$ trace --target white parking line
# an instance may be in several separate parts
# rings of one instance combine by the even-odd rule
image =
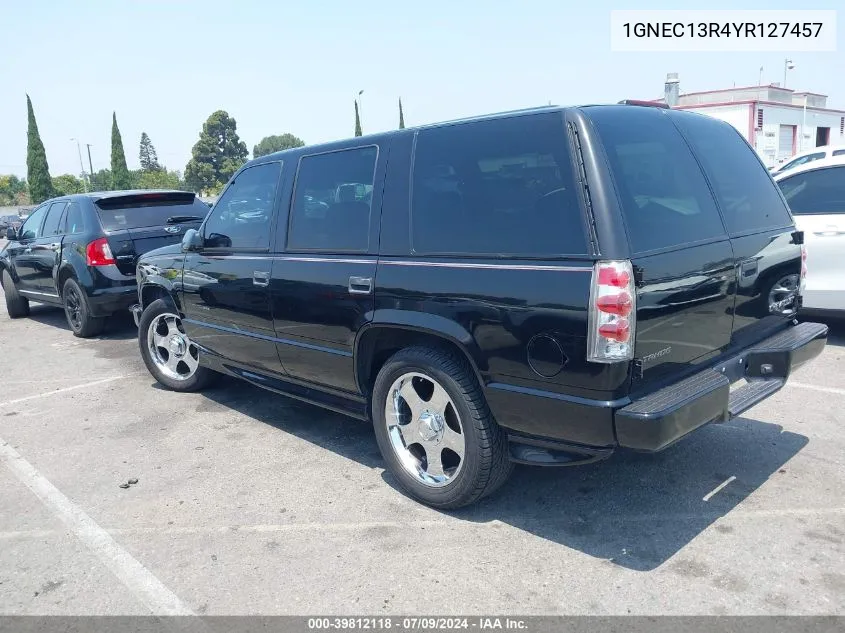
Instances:
[[[119,375],[78,385],[63,388],[48,392],[41,393],[3,402],[0,402],[0,407],[4,406],[41,398],[75,390],[94,386],[118,380],[124,377],[123,375]]]
[[[102,528],[81,509],[65,496],[30,464],[10,445],[0,438],[0,456],[9,470],[39,498],[103,563],[132,593],[156,615],[195,615],[184,603],[147,569],[124,549]]]
[[[731,476],[710,492],[703,497],[702,501],[707,501],[720,491],[723,489],[733,481],[736,480],[736,476]]]
[[[845,395],[845,389],[831,387],[827,387],[792,381],[786,381],[788,386],[796,387],[820,392],[841,395]]]

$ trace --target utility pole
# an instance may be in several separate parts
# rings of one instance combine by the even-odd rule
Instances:
[[[91,144],[86,144],[89,161],[90,176],[93,178],[93,167],[91,158],[91,154],[90,150]]]
[[[88,192],[88,188],[87,184],[86,175],[84,168],[81,151],[81,147],[78,139],[72,137],[71,141],[75,141],[77,145],[78,153],[79,160],[80,164],[81,173],[83,188],[86,193]]]

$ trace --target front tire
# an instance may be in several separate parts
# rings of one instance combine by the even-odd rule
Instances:
[[[413,347],[398,352],[387,361],[378,374],[373,390],[372,413],[377,441],[388,468],[409,495],[426,504],[439,509],[453,509],[468,505],[493,492],[503,484],[512,470],[506,435],[493,419],[480,386],[467,361],[452,352],[424,347]]]
[[[3,280],[2,280],[7,310],[9,317],[15,319],[25,317],[30,314],[29,300],[19,294],[12,278],[8,271],[4,269],[2,274]]]
[[[85,293],[74,278],[70,278],[65,281],[62,293],[63,305],[68,324],[75,337],[88,338],[100,334],[105,326],[105,318],[92,316]]]
[[[148,370],[159,383],[175,391],[182,392],[192,392],[201,390],[210,384],[217,375],[214,371],[199,365],[199,350],[185,333],[178,310],[171,300],[159,299],[148,305],[143,312],[139,322],[139,345],[142,358]]]

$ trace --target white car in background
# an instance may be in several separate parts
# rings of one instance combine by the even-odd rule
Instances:
[[[792,212],[797,228],[803,232],[807,255],[807,273],[803,304],[805,310],[818,311],[834,311],[845,315],[845,154],[810,162],[773,177],[783,192]]]
[[[820,160],[833,157],[841,156],[845,157],[845,145],[828,145],[826,146],[816,147],[810,150],[804,151],[788,159],[783,163],[769,169],[773,177],[803,165]]]

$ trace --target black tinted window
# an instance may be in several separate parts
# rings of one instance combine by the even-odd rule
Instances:
[[[466,253],[483,255],[546,255],[581,254],[587,251],[582,218],[574,185],[564,125],[559,113],[474,122],[424,130],[418,134],[414,160],[412,214],[412,248],[419,253]]]
[[[41,235],[41,226],[48,208],[48,205],[43,205],[32,212],[24,222],[21,227],[18,239],[25,240],[35,239]]]
[[[784,178],[779,184],[792,211],[795,215],[810,214],[845,214],[845,166],[819,169]]]
[[[71,235],[83,233],[87,229],[82,211],[78,203],[72,201],[68,206],[65,215],[65,220],[64,225],[59,229],[65,234]]]
[[[706,174],[711,182],[729,232],[736,233],[752,230],[786,226],[791,224],[791,219],[773,181],[752,150],[733,127],[705,116],[692,114],[677,118],[678,125],[686,136],[703,165]]]
[[[835,150],[832,152],[832,156],[838,156],[845,155],[845,149],[841,149],[839,150]]]
[[[299,249],[333,251],[364,251],[368,250],[370,218],[377,150],[374,146],[303,157],[300,161],[296,182],[288,238],[288,248],[294,250]]]
[[[591,108],[587,111],[594,122],[607,154],[622,203],[625,220],[632,248],[638,252],[674,246],[724,235],[724,229],[712,196],[700,168],[668,116],[649,108],[625,107]]]
[[[42,231],[42,236],[49,236],[60,233],[59,226],[64,209],[67,205],[67,202],[64,201],[51,204]]]
[[[282,166],[280,161],[253,166],[242,171],[229,186],[212,208],[204,228],[205,247],[236,248],[269,248],[271,223],[275,198]]]
[[[193,218],[200,223],[205,216],[209,208],[189,193],[164,194],[144,194],[107,198],[98,201],[95,205],[103,227],[106,231],[161,226],[169,223],[170,218],[188,219]]]

